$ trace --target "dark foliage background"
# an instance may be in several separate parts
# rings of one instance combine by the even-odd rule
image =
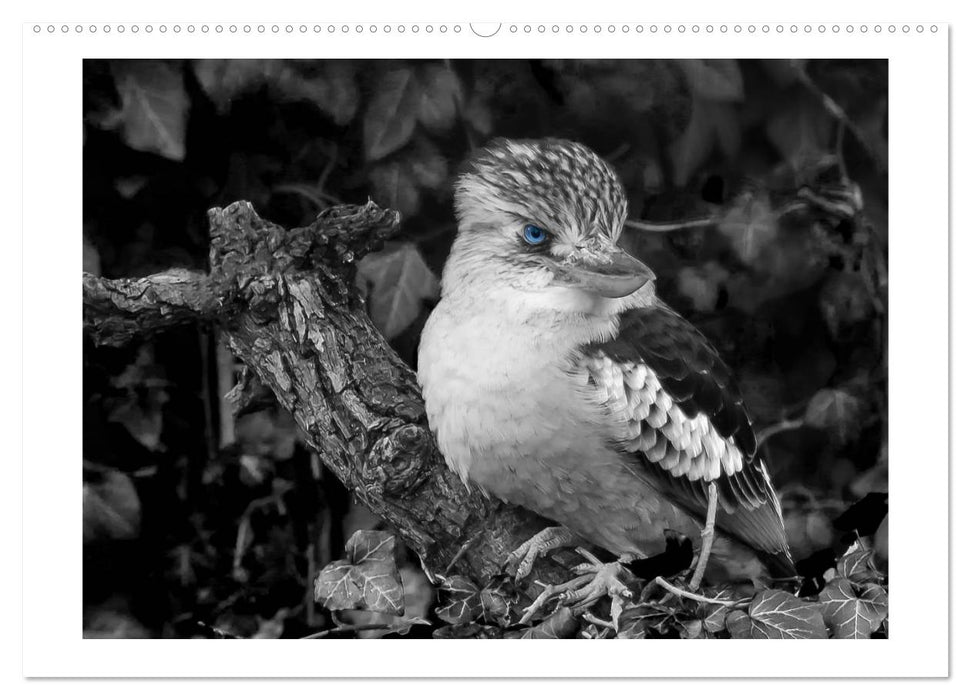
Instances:
[[[88,61],[84,65],[84,270],[112,277],[137,276],[175,266],[204,269],[209,249],[205,210],[246,198],[266,218],[288,226],[306,224],[329,203],[374,201],[402,212],[401,239],[362,261],[358,280],[375,322],[402,356],[413,363],[422,326],[436,300],[438,275],[454,235],[450,182],[465,156],[492,137],[564,137],[583,141],[614,164],[629,190],[632,222],[622,242],[658,272],[660,294],[710,336],[738,375],[784,503],[789,535],[796,560],[835,548],[856,525],[833,519],[856,499],[887,490],[887,65],[885,61],[255,61]],[[224,398],[239,368],[208,327],[186,328],[126,350],[84,348],[84,451],[85,633],[89,636],[302,636],[324,628],[387,624],[387,617],[368,612],[333,613],[314,605],[313,578],[322,566],[343,556],[344,543],[356,530],[381,528],[302,445],[291,420],[268,399],[265,408],[234,420]],[[433,613],[433,592],[406,552],[398,552],[408,618],[427,617],[433,625],[395,630],[425,636],[450,616]],[[886,571],[886,520],[869,540],[879,569]]]

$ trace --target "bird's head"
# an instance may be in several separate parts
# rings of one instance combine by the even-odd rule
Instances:
[[[622,184],[611,166],[583,144],[554,139],[523,141],[501,139],[492,141],[472,161],[457,182],[455,196],[458,234],[443,275],[443,295],[497,290],[509,297],[521,297],[530,308],[547,308],[557,311],[587,311],[611,305],[647,286],[652,291],[654,275],[646,265],[619,248],[618,240],[627,215],[627,200]]]

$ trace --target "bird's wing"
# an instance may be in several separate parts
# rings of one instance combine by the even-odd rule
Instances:
[[[709,482],[718,483],[717,528],[756,549],[790,561],[780,506],[763,461],[757,453],[756,439],[736,383],[713,347],[695,327],[664,305],[625,311],[616,338],[584,348],[580,364],[603,402],[626,420],[626,432],[620,435],[618,448],[639,455],[638,473],[683,508],[704,520],[707,509]]]

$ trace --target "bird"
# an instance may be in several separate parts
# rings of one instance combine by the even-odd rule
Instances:
[[[706,537],[710,546],[705,581],[760,581],[794,575],[781,508],[736,381],[712,344],[689,322],[656,296],[656,273],[618,244],[627,217],[628,199],[616,170],[586,145],[563,139],[491,140],[470,158],[456,181],[453,198],[458,230],[441,275],[441,297],[422,330],[418,353],[418,378],[430,426],[447,465],[470,488],[532,511],[555,523],[509,553],[519,581],[529,573],[537,557],[569,544],[595,545],[618,558],[605,564],[593,556],[580,598],[588,600],[614,588],[621,564],[661,553],[672,530],[697,543],[699,566]]]

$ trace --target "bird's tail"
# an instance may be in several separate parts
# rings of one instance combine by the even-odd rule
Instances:
[[[764,564],[768,576],[774,580],[791,580],[798,576],[796,568],[788,549],[776,553],[760,552],[757,553],[760,561]]]

